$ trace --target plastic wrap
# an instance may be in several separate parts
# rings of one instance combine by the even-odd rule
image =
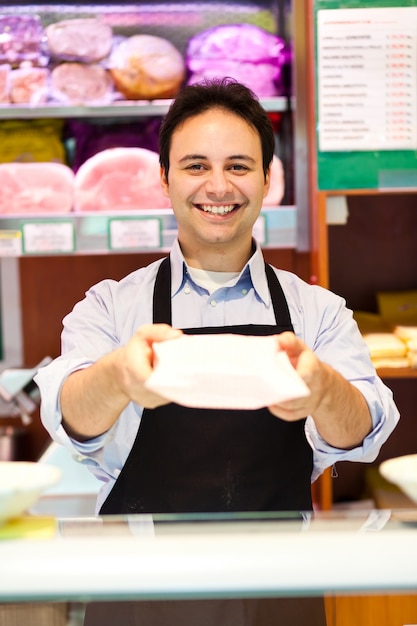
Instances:
[[[189,74],[189,84],[199,82],[205,78],[211,78],[229,76],[248,86],[260,97],[267,97],[280,95],[282,91],[281,84],[281,78],[282,68],[286,60],[285,43],[281,38],[254,25],[248,24],[233,24],[212,27],[197,34],[189,40],[186,52],[186,63]]]
[[[108,103],[112,101],[113,83],[109,75],[107,70],[98,64],[84,64],[77,62],[64,62],[52,69],[50,83],[50,97],[54,100],[68,104],[85,104],[90,105]]]
[[[111,55],[109,62],[109,69],[117,89],[128,99],[144,99],[173,98],[178,92],[185,77],[185,64],[182,54],[166,39],[150,35],[134,35],[118,43]]]
[[[60,119],[39,119],[23,120],[4,120],[0,121],[0,162],[10,162],[14,161],[23,162],[44,162],[53,161],[63,163],[65,162],[65,151],[62,137],[64,122]]]
[[[17,104],[23,104],[40,105],[46,102],[48,98],[49,86],[48,82],[49,80],[50,70],[47,68],[32,67],[28,66],[12,70],[9,77],[10,93],[9,91],[10,102]]]
[[[46,29],[48,51],[53,58],[66,61],[79,61],[89,63],[93,63],[103,59],[110,53],[112,47],[113,37],[112,28],[108,25],[98,19],[91,18],[81,19],[65,20],[51,24]]]
[[[8,63],[14,67],[18,67],[22,62],[27,61],[34,65],[44,65],[43,45],[45,36],[44,30],[39,15],[0,15],[0,63]]]

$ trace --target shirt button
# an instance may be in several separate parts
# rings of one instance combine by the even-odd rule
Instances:
[[[184,288],[184,293],[187,294],[191,293],[191,290],[188,286]]]
[[[247,289],[242,289],[242,294],[245,295],[247,294]]]
[[[211,299],[210,304],[212,307],[216,307],[217,303],[216,300],[212,300]]]

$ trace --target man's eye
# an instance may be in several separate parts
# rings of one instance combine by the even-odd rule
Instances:
[[[191,164],[187,166],[187,169],[190,170],[195,171],[199,171],[204,169],[204,166],[201,164],[197,163],[195,164]]]
[[[230,169],[234,171],[240,171],[245,172],[243,171],[248,171],[248,167],[244,165],[240,164],[234,164],[232,165],[231,165]]]

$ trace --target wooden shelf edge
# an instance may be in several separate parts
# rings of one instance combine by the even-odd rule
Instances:
[[[377,371],[378,375],[382,378],[417,378],[417,368],[378,368]]]
[[[323,190],[321,189],[318,191],[326,196],[340,196],[375,195],[384,195],[415,194],[417,193],[417,187],[401,187],[396,188],[388,188],[356,189]]]

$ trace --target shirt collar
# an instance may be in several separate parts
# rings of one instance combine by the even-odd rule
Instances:
[[[254,241],[254,252],[251,258],[243,269],[237,282],[243,277],[250,275],[251,282],[258,297],[267,305],[270,303],[271,299],[265,271],[265,263],[260,245]],[[171,292],[173,296],[180,290],[184,282],[184,278],[186,273],[187,265],[182,252],[177,238],[173,244],[170,254],[172,279],[172,287]]]

